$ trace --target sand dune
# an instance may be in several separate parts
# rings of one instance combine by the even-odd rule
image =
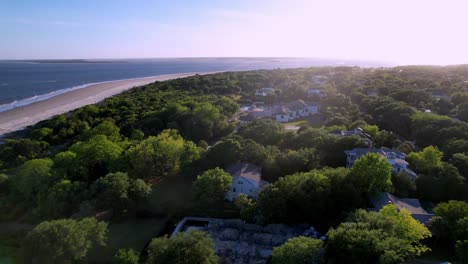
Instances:
[[[28,105],[9,110],[4,112],[0,112],[0,135],[22,129],[59,114],[65,113],[83,106],[99,102],[107,98],[133,88],[151,83],[157,81],[161,81],[192,76],[198,74],[210,74],[208,73],[186,73],[182,74],[176,74],[164,75],[152,77],[117,81],[91,85],[84,88],[75,90],[41,101]]]

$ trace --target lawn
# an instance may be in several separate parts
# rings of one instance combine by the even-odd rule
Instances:
[[[28,231],[32,228],[32,226],[16,223],[0,223],[0,264],[19,263],[20,249],[23,239],[26,235]]]
[[[140,252],[143,250],[146,245],[152,238],[157,236],[165,227],[166,219],[153,219],[132,219],[119,223],[110,223],[109,227],[107,243],[106,247],[96,246],[89,251],[85,261],[87,263],[112,263],[115,253],[121,248],[133,248]]]
[[[0,264],[14,264],[19,262],[18,257],[18,248],[9,247],[0,245]]]
[[[319,128],[323,126],[325,124],[320,116],[309,116],[311,117],[304,118],[290,122],[284,123],[282,123],[286,126],[295,126],[308,125],[314,128]]]
[[[191,206],[191,192],[192,182],[191,180],[176,178],[178,179],[165,179],[158,184],[153,187],[153,190],[148,200],[148,208],[151,212],[159,214],[167,214],[171,216],[181,214]]]

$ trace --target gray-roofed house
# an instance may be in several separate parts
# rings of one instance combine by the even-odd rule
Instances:
[[[408,162],[405,161],[407,155],[397,150],[385,148],[356,148],[352,150],[346,150],[345,152],[347,156],[347,168],[351,167],[355,162],[358,159],[362,156],[368,153],[376,153],[381,155],[386,158],[388,162],[392,165],[392,172],[398,173],[399,172],[403,172],[407,174],[412,180],[416,180],[417,176],[415,172],[408,168]]]
[[[261,167],[254,164],[245,162],[231,164],[226,170],[233,178],[232,181],[232,185],[230,189],[227,193],[225,198],[230,201],[233,201],[237,196],[241,194],[245,194],[252,198],[256,198],[261,189],[263,189],[269,182],[262,180],[261,173]]]
[[[318,113],[318,104],[314,103],[308,104],[301,100],[297,100],[284,105],[276,106],[275,109],[274,114],[276,118],[276,121],[281,122],[288,122],[297,118],[304,117]]]
[[[403,209],[408,210],[413,218],[424,224],[426,224],[434,215],[427,212],[421,205],[418,199],[408,198],[400,198],[391,194],[387,192],[382,192],[375,196],[370,200],[374,207],[370,210],[374,211],[378,211],[388,204],[394,204],[399,211]]]
[[[257,90],[255,94],[255,96],[260,96],[264,97],[268,95],[274,94],[275,93],[275,89],[273,88],[265,87],[267,88],[262,88],[261,90]]]
[[[318,89],[310,89],[307,91],[307,95],[310,97],[314,96],[323,97],[325,94],[322,90]]]
[[[331,135],[347,137],[345,136],[351,136],[355,135],[359,137],[364,141],[367,146],[372,147],[373,142],[371,136],[364,132],[362,128],[358,127],[351,130],[346,130],[340,131],[342,130],[333,131],[329,133]]]

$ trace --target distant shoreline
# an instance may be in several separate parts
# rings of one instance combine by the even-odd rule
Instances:
[[[44,100],[39,101],[26,105],[17,107],[0,113],[0,135],[7,134],[33,125],[43,120],[49,119],[54,116],[68,112],[83,106],[97,103],[107,98],[136,87],[146,85],[158,81],[162,81],[199,75],[211,74],[216,72],[197,72],[193,73],[189,73],[171,74],[149,77],[105,82],[101,83],[93,84],[57,95]]]
[[[121,60],[96,60],[76,59],[69,59],[67,60],[16,60],[19,62],[41,63],[55,63],[59,64],[64,63],[125,63],[129,61]]]

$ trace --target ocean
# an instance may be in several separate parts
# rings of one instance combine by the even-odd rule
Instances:
[[[76,89],[80,89],[89,85],[108,81],[130,79],[168,74],[198,72],[223,71],[234,71],[281,68],[292,68],[318,66],[353,66],[372,67],[385,66],[378,63],[300,58],[187,58],[175,59],[130,59],[108,60],[68,60],[64,61],[44,60],[16,61],[0,61],[0,112],[42,100]]]

